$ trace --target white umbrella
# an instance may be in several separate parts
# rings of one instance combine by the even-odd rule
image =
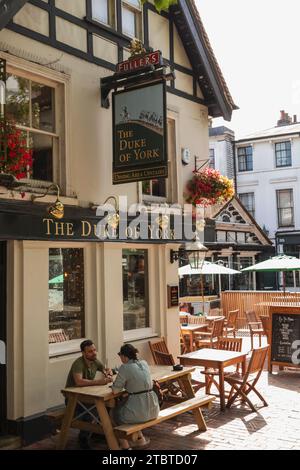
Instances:
[[[295,271],[300,270],[300,259],[292,256],[284,255],[279,255],[271,258],[265,261],[256,264],[246,268],[242,269],[243,272],[282,272],[284,273],[288,271]],[[285,274],[283,274],[283,289],[285,293]]]
[[[184,266],[179,268],[178,272],[180,276],[186,275],[212,275],[214,274],[219,275],[219,290],[221,294],[221,274],[227,275],[238,274],[241,272],[224,266],[220,264],[212,263],[205,260],[201,269],[197,269],[193,268],[189,265]],[[202,276],[201,277],[201,282],[202,296],[203,298],[203,287]]]
[[[228,275],[234,274],[238,274],[241,272],[230,268],[228,268],[222,265],[205,261],[201,269],[197,269],[193,268],[189,265],[184,266],[179,268],[178,272],[180,276],[185,275],[201,274],[205,275],[212,274],[219,274],[219,275],[223,274]]]

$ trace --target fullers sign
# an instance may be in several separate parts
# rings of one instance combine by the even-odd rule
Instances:
[[[133,71],[138,70],[151,65],[156,66],[162,65],[162,56],[160,51],[156,51],[151,53],[137,57],[130,58],[129,60],[118,63],[116,69],[117,73],[124,73]]]
[[[158,178],[166,178],[168,174],[166,139],[166,91],[164,82],[155,82],[157,83],[146,85],[141,87],[114,93],[113,98],[113,147],[114,151],[113,164],[113,184],[118,184]]]

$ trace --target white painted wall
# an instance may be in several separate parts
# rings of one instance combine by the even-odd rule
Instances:
[[[275,159],[275,142],[288,140],[284,137],[280,139],[271,141],[255,141],[248,143],[253,145],[253,171],[245,172],[238,172],[238,162],[236,158],[238,195],[239,193],[255,192],[255,216],[256,220],[261,227],[265,226],[270,231],[269,236],[274,243],[275,239],[275,233],[278,229],[276,190],[287,189],[293,189],[294,203],[294,213],[295,227],[289,228],[281,228],[281,231],[300,230],[300,191],[299,187],[300,177],[300,139],[297,137],[292,139],[292,167],[276,168]]]

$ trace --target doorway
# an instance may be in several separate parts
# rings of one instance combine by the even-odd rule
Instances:
[[[4,241],[0,241],[0,435],[5,433],[6,422],[7,414],[7,393],[6,389],[7,385],[6,354],[6,342],[7,338],[6,327],[6,280],[7,252],[7,243]]]

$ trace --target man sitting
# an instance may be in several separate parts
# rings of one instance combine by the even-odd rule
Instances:
[[[83,355],[74,361],[69,372],[66,384],[66,388],[73,387],[95,386],[104,385],[112,382],[112,373],[110,369],[105,369],[102,363],[97,358],[97,350],[92,340],[86,340],[81,343],[80,348]],[[88,449],[90,448],[88,440],[89,432],[81,430],[79,434],[79,444],[82,449]],[[91,410],[89,415],[87,412],[79,418],[88,422],[93,422],[93,412]],[[84,409],[81,405],[77,405],[76,410],[76,415],[84,413]],[[104,375],[99,379],[95,379],[97,371],[99,371]]]

